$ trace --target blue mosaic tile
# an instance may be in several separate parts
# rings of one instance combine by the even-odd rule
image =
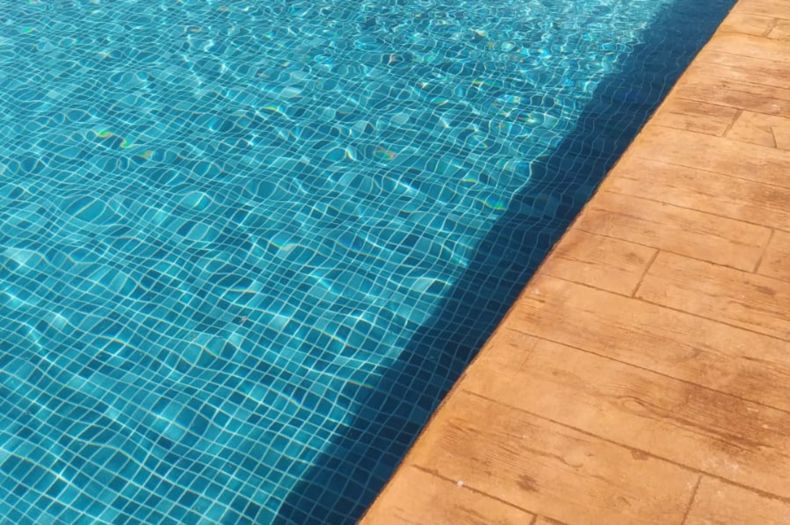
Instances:
[[[180,524],[351,523],[358,518],[386,481],[438,403],[481,345],[536,267],[732,4],[731,0],[276,0],[266,2],[191,0],[0,0],[0,524]]]

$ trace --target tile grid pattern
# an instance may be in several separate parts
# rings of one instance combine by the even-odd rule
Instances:
[[[433,505],[451,494],[455,501],[487,498],[486,522],[587,524],[782,525],[790,523],[790,399],[786,393],[790,387],[790,154],[783,140],[790,128],[790,58],[790,3],[785,0],[740,0],[534,277],[416,443],[401,468],[367,514],[365,523],[478,523],[471,512],[463,519]],[[428,507],[440,517],[424,520]],[[437,487],[431,493],[420,490],[427,484]]]

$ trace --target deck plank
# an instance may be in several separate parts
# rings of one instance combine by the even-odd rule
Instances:
[[[687,80],[677,86],[676,91],[677,96],[685,100],[712,103],[763,114],[790,117],[790,89],[753,82],[761,79],[753,75],[751,71],[747,70],[742,71],[742,81],[733,74],[734,68],[721,68],[712,66],[704,68],[696,69],[693,74],[689,75]]]
[[[387,525],[520,525],[528,524],[536,517],[523,510],[432,474],[410,466],[405,468],[395,483],[388,487],[388,498],[368,515],[367,520],[378,524]]]
[[[625,525],[679,523],[696,480],[695,474],[661,460],[643,457],[624,447],[618,446],[529,414],[459,391],[445,406],[410,457],[409,461],[453,479],[459,480],[471,488],[513,502],[538,514],[576,525]]]
[[[775,185],[790,189],[790,152],[736,141],[723,137],[714,137],[702,134],[653,126],[643,132],[639,139],[639,147],[634,153],[637,157],[709,171]]]
[[[721,31],[742,33],[760,36],[768,35],[774,27],[776,23],[776,19],[772,16],[754,15],[750,14],[732,13],[722,25],[720,29]]]
[[[790,425],[790,413],[763,406],[556,343],[513,334],[524,339],[517,344],[527,356],[519,370],[503,376],[499,367],[485,367],[484,363],[462,381],[461,388],[525,411],[631,448],[651,457],[658,457],[790,499],[790,486],[787,482],[787,474],[790,470],[790,443],[786,433]]]
[[[740,0],[733,9],[733,13],[738,14],[748,14],[778,17],[790,18],[790,4],[785,0]]]
[[[651,302],[698,315],[710,319],[716,319],[757,332],[790,341],[790,283],[667,253],[659,253],[637,291],[636,296]]]
[[[728,138],[768,147],[772,147],[784,150],[790,150],[790,118],[773,115],[768,115],[744,111],[739,116],[727,134]]]
[[[790,232],[780,231],[775,231],[773,236],[767,248],[766,253],[758,269],[758,273],[790,282]]]
[[[653,120],[654,124],[666,127],[698,132],[718,136],[723,136],[733,123],[738,114],[737,109],[724,105],[713,104],[676,98],[670,101],[657,113]]]
[[[708,79],[746,85],[751,85],[777,89],[780,94],[789,87],[787,81],[790,76],[790,64],[776,62],[769,60],[744,56],[738,56],[720,52],[704,50],[704,59],[694,64],[690,68],[677,84],[678,88]],[[712,93],[707,96],[714,97],[716,93]]]
[[[637,300],[625,298],[552,277],[538,275],[512,310],[507,326],[511,329],[586,350],[616,360],[763,404],[790,411],[790,353],[787,342]],[[513,350],[500,350],[501,339],[498,334],[491,342],[491,350],[483,353],[514,355]],[[521,365],[511,358],[502,362],[515,366]]]
[[[696,495],[685,525],[787,525],[790,521],[790,504],[768,497],[707,477],[702,480]]]
[[[535,521],[534,525],[567,525],[557,520],[550,519],[543,516],[538,516],[537,520]]]
[[[578,230],[570,231],[556,247],[552,257],[546,261],[542,268],[543,273],[585,284],[617,293],[631,295],[635,290],[657,250],[652,248],[617,239],[605,237]]]
[[[753,83],[787,88],[785,81],[790,73],[790,62],[774,60],[769,53],[737,53],[731,53],[724,43],[717,46],[707,46],[700,54],[703,59],[690,70],[692,74],[697,68],[724,67],[722,73],[732,77],[732,80],[740,80]],[[771,39],[778,46],[782,46],[783,42]]]
[[[609,191],[649,199],[653,199],[680,207],[689,208],[712,214],[717,214],[734,219],[776,228],[790,226],[790,189],[749,180],[741,179],[658,161],[629,157],[622,161],[604,183],[603,188]]]
[[[716,34],[707,47],[705,51],[725,53],[758,59],[767,60],[786,65],[790,64],[790,55],[787,51],[786,43],[776,39],[768,38],[740,33],[731,33],[723,32]],[[787,6],[787,1],[781,0]]]
[[[575,228],[585,231],[613,237],[742,269],[754,269],[767,243],[771,231],[767,228],[650,200],[601,191],[582,213]]]
[[[790,19],[781,19],[776,21],[776,23],[773,28],[768,35],[768,37],[782,40],[786,40],[790,39]]]

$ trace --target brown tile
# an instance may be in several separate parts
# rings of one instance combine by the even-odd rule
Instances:
[[[464,485],[518,505],[531,511],[575,525],[624,525],[680,523],[697,475],[660,460],[639,456],[627,449],[511,408],[456,390],[414,448],[410,459],[416,464],[450,478],[463,481]]]
[[[759,268],[758,273],[787,281],[790,281],[790,233],[782,231],[775,231],[764,256]]]
[[[719,136],[723,135],[735,119],[738,110],[731,107],[690,100],[685,100],[678,98],[672,98],[662,105],[661,109],[653,118],[653,123],[661,126],[698,132]]]
[[[524,350],[524,339],[513,337],[513,332],[509,330],[501,330],[497,329],[483,346],[478,355],[465,372],[458,384],[462,385],[465,377],[474,375],[477,368],[489,369],[498,368],[503,375],[517,371],[526,357]]]
[[[562,343],[669,376],[774,407],[790,411],[790,354],[787,342],[633,299],[619,296],[546,276],[538,276],[524,293],[511,312],[506,326],[514,330]],[[502,374],[522,366],[524,345],[533,342],[522,337],[506,336],[507,331],[502,330],[481,355],[502,356],[499,360],[486,360],[482,364],[491,368],[498,367]]]
[[[719,30],[725,32],[736,32],[757,35],[765,35],[774,27],[775,21],[773,17],[745,14],[741,14],[733,13],[724,20]]]
[[[790,6],[786,0],[739,0],[731,12],[734,14],[748,14],[778,17],[790,18]]]
[[[656,252],[654,248],[647,247],[620,240],[592,234],[571,228],[565,235],[555,249],[551,257],[546,260],[540,270],[544,274],[562,278],[618,293],[630,295],[635,289],[646,269]]]
[[[768,85],[760,83],[755,83],[757,73],[751,69],[709,64],[704,66],[698,66],[689,71],[675,89],[676,96],[684,99],[705,102],[772,115],[790,116],[790,90],[785,86]]]
[[[675,165],[639,158],[638,152],[622,160],[604,182],[603,188],[612,192],[659,200],[674,205],[773,227],[783,227],[790,224],[790,189]]]
[[[637,291],[636,296],[652,302],[770,335],[790,341],[790,283],[663,252],[658,255]]]
[[[790,119],[783,119],[783,122],[780,124],[772,127],[773,134],[777,149],[778,148],[784,150],[790,150],[790,126],[787,125],[787,122],[790,122]]]
[[[743,111],[727,134],[730,139],[786,150],[790,150],[790,118]]]
[[[522,525],[529,524],[535,516],[525,511],[431,474],[410,466],[403,468],[366,515],[361,523],[369,525],[487,525],[491,524],[504,525]]]
[[[716,172],[783,187],[790,188],[790,152],[736,141],[730,139],[658,127],[652,127],[642,133],[637,143],[638,151],[634,153],[640,157],[703,170]]]
[[[719,33],[706,45],[706,52],[712,52],[727,53],[739,57],[747,57],[764,60],[769,60],[775,63],[786,65],[790,64],[790,55],[787,51],[786,44],[780,40],[738,33]]]
[[[790,504],[773,498],[763,496],[745,489],[728,484],[719,480],[703,477],[685,524],[687,525],[787,525],[790,521]]]
[[[640,198],[601,191],[589,204],[578,220],[576,228],[584,231],[613,237],[739,268],[753,270],[762,253],[771,231],[767,228]]]
[[[790,39],[790,20],[786,20],[777,20],[777,22],[769,34],[769,38],[782,39]]]
[[[541,516],[539,516],[536,521],[534,525],[566,525],[561,522],[548,518]]]
[[[787,81],[790,76],[790,64],[785,62],[778,62],[773,60],[742,56],[710,50],[703,50],[704,59],[690,68],[684,75],[680,82],[681,86],[687,81],[686,77],[693,79],[698,78],[706,72],[712,73],[715,78],[725,79],[731,82],[740,82],[783,89],[787,89],[788,85]]]
[[[718,80],[714,74],[707,74],[702,78],[692,77],[689,81],[677,87],[677,95],[689,100],[706,101],[720,105],[771,115],[790,117],[790,90],[777,87],[754,84],[731,80]]]
[[[656,456],[784,497],[790,496],[787,474],[790,470],[790,413],[770,408],[545,340],[534,343],[526,342],[528,357],[520,371],[510,376],[500,376],[498,369],[481,370],[464,381],[463,388],[486,397],[496,399],[505,404],[634,449],[632,458],[646,461]],[[666,516],[664,523],[680,523]],[[676,506],[690,500],[677,499]],[[516,434],[519,430],[513,429],[507,434]],[[629,472],[637,470],[631,465]]]

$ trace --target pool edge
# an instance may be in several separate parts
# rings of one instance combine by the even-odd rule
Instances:
[[[634,296],[659,255],[700,261],[730,270],[744,271],[737,259],[712,261],[677,253],[669,248],[659,232],[654,239],[624,239],[622,234],[612,235],[611,231],[591,231],[590,220],[585,227],[580,227],[581,221],[589,217],[589,210],[597,207],[603,193],[607,193],[612,180],[619,172],[625,161],[634,158],[641,149],[677,140],[682,142],[688,133],[697,133],[693,131],[682,131],[678,129],[673,140],[671,130],[675,130],[683,120],[682,115],[670,123],[662,119],[668,108],[678,100],[689,101],[678,94],[680,88],[688,83],[691,71],[707,64],[715,43],[724,37],[738,35],[750,38],[767,38],[767,34],[761,37],[738,28],[743,25],[743,17],[781,19],[790,17],[790,6],[780,6],[776,4],[778,12],[771,12],[771,2],[752,2],[748,0],[739,0],[734,7],[721,23],[716,31],[679,78],[656,111],[636,136],[612,169],[607,174],[593,196],[586,204],[551,251],[512,305],[488,341],[442,401],[395,473],[362,519],[365,523],[379,523],[393,517],[391,514],[394,509],[404,508],[397,500],[414,494],[417,487],[411,486],[407,490],[396,487],[405,476],[404,472],[411,469],[426,473],[439,487],[426,488],[426,494],[438,490],[446,501],[452,501],[453,493],[458,492],[458,487],[464,493],[462,497],[472,501],[479,497],[490,498],[502,504],[498,507],[512,513],[514,508],[522,510],[526,515],[535,516],[549,514],[542,508],[528,508],[518,503],[465,482],[448,473],[443,473],[418,457],[431,455],[430,447],[440,446],[434,436],[442,432],[440,426],[450,404],[459,396],[472,375],[479,374],[478,370],[485,366],[489,375],[492,364],[485,362],[497,359],[507,359],[506,356],[491,357],[494,347],[504,331],[511,329],[513,325],[519,322],[514,320],[514,312],[523,301],[526,294],[538,287],[547,275],[546,270],[558,257],[558,247],[576,232],[604,237],[630,244],[640,245],[654,250],[654,254],[646,263],[640,280],[631,297],[632,301],[647,301]],[[407,506],[409,516],[418,517],[424,515],[413,498]],[[437,499],[430,497],[421,504],[427,505],[439,504]],[[764,245],[757,247],[755,251],[765,251],[768,247],[769,240],[765,240]],[[733,122],[743,113],[743,108],[730,107],[737,112]],[[584,281],[589,278],[580,275],[576,282],[588,286]],[[573,282],[566,273],[560,280]],[[778,334],[770,332],[761,334],[773,338]],[[574,256],[580,256],[580,260],[585,260],[584,254],[573,252]],[[403,485],[413,485],[413,480],[403,480]],[[713,103],[702,101],[693,101],[702,104],[718,105]],[[774,230],[775,226],[761,224],[761,226]],[[730,216],[726,219],[741,222],[745,222]],[[586,258],[601,258],[599,253]],[[753,276],[763,277],[760,273],[752,271]],[[696,212],[705,214],[709,211],[696,209]],[[786,51],[790,61],[790,45]],[[705,118],[691,115],[690,119]],[[611,294],[612,290],[600,289]],[[563,272],[573,271],[566,267]],[[751,254],[743,254],[747,259]],[[734,53],[733,57],[743,56]],[[752,488],[763,490],[760,486]],[[697,165],[691,169],[700,169]],[[607,207],[611,208],[611,203],[607,203]],[[687,312],[696,316],[696,312]],[[475,458],[457,458],[466,460]],[[660,454],[656,456],[664,460]],[[655,139],[660,135],[660,140]]]

